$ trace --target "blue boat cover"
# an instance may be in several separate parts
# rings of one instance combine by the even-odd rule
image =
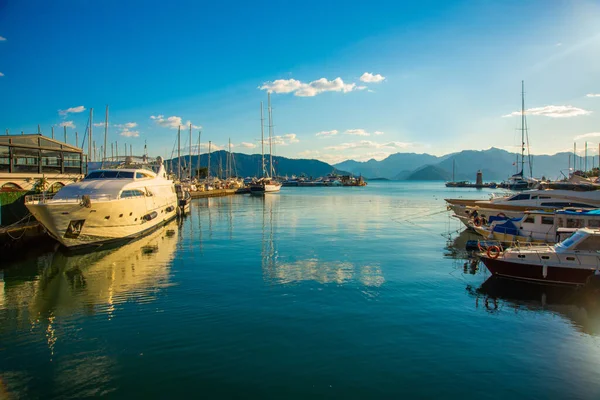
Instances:
[[[488,220],[489,225],[490,224],[495,221],[504,221],[508,219],[507,217],[490,216]]]
[[[557,211],[556,214],[567,215],[583,215],[581,216],[588,215],[600,215],[600,209],[595,209],[591,210],[583,211],[579,211],[565,210]]]
[[[516,235],[520,234],[516,226],[514,225],[513,220],[508,219],[510,220],[507,220],[503,223],[495,225],[493,229],[494,232],[502,233],[505,234]]]

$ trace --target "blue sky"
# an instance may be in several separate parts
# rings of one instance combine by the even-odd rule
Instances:
[[[134,153],[140,153],[146,140],[151,154],[170,156],[179,123],[194,125],[194,146],[201,126],[203,147],[210,139],[216,147],[224,147],[230,137],[237,152],[260,153],[260,103],[271,89],[275,124],[275,154],[284,156],[314,158],[329,161],[381,159],[395,152],[446,154],[464,149],[519,148],[519,117],[509,115],[520,109],[520,80],[525,80],[531,149],[534,154],[550,154],[572,148],[575,140],[581,150],[585,140],[596,155],[600,134],[600,4],[596,1],[364,1],[238,2],[74,1],[0,1],[0,128],[13,132],[36,132],[38,123],[48,136],[52,126],[68,125],[69,142],[74,140],[74,132],[84,133],[90,108],[94,108],[94,123],[102,123],[106,103],[110,106],[109,142],[133,144]],[[104,128],[94,127],[94,137],[100,142]]]

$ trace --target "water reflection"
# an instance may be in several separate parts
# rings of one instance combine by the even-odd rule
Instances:
[[[582,332],[593,335],[600,335],[600,292],[596,289],[588,288],[580,289],[562,286],[542,285],[500,278],[491,276],[479,288],[469,285],[465,288],[475,299],[476,307],[481,307],[490,312],[495,313],[507,308],[514,312],[550,312],[558,314],[567,319],[578,329]]]
[[[55,317],[67,316],[80,311],[89,314],[104,312],[111,316],[116,304],[126,301],[132,295],[147,300],[152,298],[156,289],[167,285],[169,280],[169,267],[176,251],[178,225],[175,220],[166,226],[140,239],[120,247],[78,255],[66,254],[60,251],[46,254],[37,258],[34,265],[15,265],[5,271],[0,286],[0,309],[12,314],[10,320],[19,322],[36,321],[42,318],[47,320],[50,328]]]
[[[350,261],[326,260],[320,259],[313,254],[309,257],[302,254],[311,250],[301,246],[296,246],[284,255],[280,254],[277,237],[278,233],[280,210],[280,196],[273,194],[257,198],[262,204],[262,236],[261,247],[262,269],[265,281],[280,284],[286,284],[310,281],[326,284],[330,283],[343,284],[355,282],[368,287],[380,287],[385,281],[381,267],[367,262],[360,265]]]

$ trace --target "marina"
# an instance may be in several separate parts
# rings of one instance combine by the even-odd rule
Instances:
[[[113,393],[122,396],[183,396],[199,384],[210,396],[233,396],[242,384],[247,394],[290,397],[376,395],[380,397],[403,395],[489,397],[492,384],[495,398],[529,391],[533,382],[540,396],[594,398],[600,391],[596,340],[600,334],[600,313],[593,292],[495,280],[483,265],[473,268],[464,247],[468,232],[446,212],[443,198],[453,193],[441,183],[372,182],[365,190],[340,191],[336,188],[282,188],[279,194],[258,197],[242,195],[192,200],[190,214],[134,242],[93,253],[34,252],[6,266],[0,276],[0,329],[2,384],[5,392],[30,398],[80,397]],[[134,384],[139,378],[154,381],[151,387]],[[486,196],[472,188],[471,196]]]
[[[123,2],[0,2],[0,349],[0,400],[127,399],[491,399],[600,399],[600,69],[594,67],[600,60],[600,3],[594,0],[560,1],[381,2],[368,5],[302,2],[162,2],[160,6]]]

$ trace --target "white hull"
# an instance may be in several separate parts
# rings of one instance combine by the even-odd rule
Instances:
[[[27,207],[34,217],[47,229],[49,234],[66,247],[73,247],[87,245],[98,244],[103,242],[136,237],[157,227],[176,217],[177,205],[177,200],[174,194],[171,198],[153,198],[144,197],[123,199],[111,201],[103,201],[92,202],[90,209],[79,203],[67,202],[27,204]],[[72,221],[83,221],[82,228],[73,230]],[[152,215],[156,213],[155,218],[144,217]]]

